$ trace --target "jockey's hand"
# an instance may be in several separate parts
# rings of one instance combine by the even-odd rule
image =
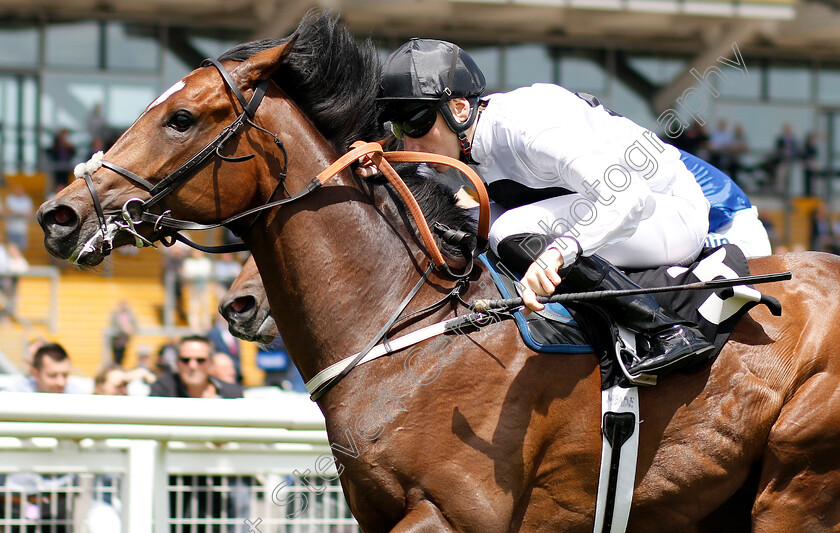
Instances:
[[[357,175],[363,178],[369,178],[373,176],[379,172],[378,167],[374,163],[372,159],[368,156],[364,156],[358,159],[358,165],[356,169]]]
[[[455,193],[456,205],[462,209],[467,209],[477,207],[481,205],[462,187]]]
[[[556,288],[562,281],[557,271],[563,266],[563,259],[559,250],[551,248],[542,253],[537,260],[530,265],[526,273],[520,282],[524,285],[522,297],[524,303],[527,308],[524,314],[528,314],[532,311],[542,311],[545,306],[536,300],[536,296],[549,296],[553,294]]]

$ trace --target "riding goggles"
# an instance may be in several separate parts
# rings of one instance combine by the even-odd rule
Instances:
[[[397,139],[402,140],[404,135],[413,138],[419,138],[424,136],[430,131],[437,119],[437,107],[436,103],[430,103],[413,107],[402,113],[400,117],[391,120],[391,129]]]

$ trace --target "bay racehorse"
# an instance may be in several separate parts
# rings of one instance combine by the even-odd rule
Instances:
[[[224,54],[219,64],[199,67],[154,101],[99,162],[91,160],[84,175],[39,208],[38,215],[50,253],[85,267],[99,264],[112,247],[165,238],[168,219],[213,223],[309,187],[314,191],[267,211],[226,222],[248,245],[261,272],[278,329],[305,381],[336,361],[358,352],[375,336],[426,270],[429,260],[405,206],[390,186],[362,181],[347,169],[319,188],[311,181],[357,138],[374,139],[377,56],[371,45],[355,42],[333,15],[307,16],[292,39],[248,43]],[[592,354],[537,354],[524,346],[512,320],[503,320],[477,330],[441,337],[357,367],[319,399],[345,495],[363,530],[406,532],[592,531],[600,459],[600,375]],[[714,363],[695,373],[670,375],[640,392],[642,424],[634,495],[628,530],[638,532],[710,531],[813,532],[840,531],[840,356],[839,258],[819,253],[797,253],[751,261],[752,274],[791,270],[794,281],[760,286],[782,303],[784,315],[775,318],[761,305],[743,318]],[[459,283],[436,269],[409,303],[407,312],[424,309]],[[394,336],[466,312],[453,301],[397,324]],[[458,210],[447,193],[422,204],[429,218],[459,229]],[[460,295],[466,300],[498,297],[486,272],[476,265]],[[241,111],[263,90],[267,91],[257,110]],[[454,250],[445,251],[454,268],[467,262]]]
[[[218,310],[220,314],[228,323],[230,333],[236,337],[248,341],[268,344],[273,341],[277,333],[277,327],[272,315],[267,295],[254,260],[251,256],[244,264],[240,272],[223,297],[219,301]]]

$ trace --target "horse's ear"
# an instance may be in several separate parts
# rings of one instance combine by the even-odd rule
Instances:
[[[280,65],[284,62],[294,46],[297,36],[293,35],[284,44],[264,50],[253,55],[237,66],[231,74],[239,86],[243,88],[251,87],[260,81],[269,78]]]

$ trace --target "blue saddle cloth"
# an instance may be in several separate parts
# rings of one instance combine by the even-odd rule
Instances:
[[[592,349],[583,331],[567,309],[561,303],[554,303],[546,305],[546,310],[539,313],[532,313],[526,317],[521,311],[514,312],[515,320],[526,345],[538,352],[552,353],[591,353]],[[479,257],[489,271],[502,298],[514,298],[519,296],[516,291],[515,283],[522,277],[509,271],[492,252],[489,251]]]

